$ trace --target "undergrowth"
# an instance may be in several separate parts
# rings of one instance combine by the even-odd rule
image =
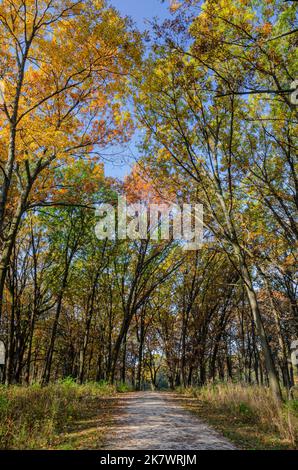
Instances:
[[[44,387],[37,384],[28,387],[16,386],[0,386],[0,449],[39,449],[51,447],[58,433],[62,432],[73,422],[81,416],[85,409],[93,403],[100,410],[100,404],[105,398],[114,395],[116,391],[114,387],[104,382],[79,385],[70,377],[55,384]]]

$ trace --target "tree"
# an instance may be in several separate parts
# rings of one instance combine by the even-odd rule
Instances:
[[[106,7],[104,3],[96,0],[76,1],[27,1],[3,1],[0,8],[0,30],[3,43],[3,52],[1,58],[1,76],[5,87],[4,100],[0,116],[1,122],[1,152],[0,157],[1,169],[0,228],[1,253],[0,268],[0,297],[2,303],[4,284],[16,236],[24,213],[32,206],[53,202],[56,183],[53,172],[59,166],[71,166],[76,160],[96,155],[100,149],[112,141],[122,141],[124,128],[130,127],[128,114],[121,115],[118,97],[124,93],[127,75],[138,58],[139,35],[128,29],[128,21],[119,17],[115,10]]]
[[[140,90],[136,103],[140,121],[148,132],[143,145],[149,155],[162,155],[159,159],[149,158],[148,163],[159,173],[161,164],[163,173],[171,166],[171,178],[179,171],[183,172],[185,179],[191,181],[194,196],[205,205],[205,225],[234,265],[243,281],[264,354],[271,387],[277,400],[281,399],[280,387],[256,292],[254,268],[267,255],[256,248],[260,238],[264,239],[264,231],[260,237],[253,232],[257,215],[255,204],[251,197],[251,187],[255,188],[255,174],[261,166],[259,160],[267,159],[269,146],[279,151],[281,159],[280,164],[288,175],[288,183],[292,186],[292,147],[287,145],[288,156],[281,149],[282,138],[275,133],[275,125],[269,125],[265,132],[262,120],[255,122],[255,116],[260,113],[262,97],[249,102],[240,94],[235,94],[243,84],[274,79],[279,92],[281,88],[280,78],[285,71],[284,43],[280,46],[278,59],[272,51],[277,47],[269,44],[268,39],[271,29],[264,18],[272,19],[277,10],[260,8],[260,13],[247,2],[240,2],[243,6],[240,11],[239,1],[225,2],[205,1],[200,14],[191,18],[188,34],[184,24],[178,20],[162,32],[158,32],[163,41],[156,49],[156,54],[148,60],[140,78]],[[277,96],[272,103],[266,99],[266,108],[269,121],[278,108],[292,143],[293,135],[291,115],[295,113],[287,95],[282,94],[281,101]],[[295,6],[280,6],[275,22],[277,30],[293,19]],[[289,216],[287,227],[291,227],[292,221],[282,195],[271,184],[270,199],[274,191],[280,204]],[[290,78],[295,62],[295,58],[286,68]],[[226,87],[233,92],[228,94],[221,91]],[[283,36],[284,41],[291,41],[291,36]],[[181,35],[177,37],[177,31],[182,31]],[[286,201],[292,202],[292,196]]]

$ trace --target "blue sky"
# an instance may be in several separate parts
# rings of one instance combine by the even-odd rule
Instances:
[[[163,20],[170,17],[169,6],[171,0],[167,0],[163,3],[159,0],[109,0],[109,3],[117,9],[121,14],[130,16],[140,30],[148,30],[150,27],[147,21],[156,17]],[[125,175],[129,174],[131,167],[138,157],[138,151],[136,147],[136,137],[134,137],[131,142],[123,146],[116,146],[104,153],[105,167],[105,175],[120,178],[122,179]]]
[[[146,19],[151,19],[155,17],[158,17],[162,19],[169,17],[169,12],[168,8],[171,0],[167,0],[163,3],[159,0],[109,0],[109,3],[116,7],[122,14],[127,15],[133,18],[137,25],[141,29],[145,29],[149,26],[146,23]]]

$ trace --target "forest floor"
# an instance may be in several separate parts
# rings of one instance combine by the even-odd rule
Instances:
[[[223,406],[220,400],[214,401],[182,394],[170,392],[128,392],[106,397],[98,402],[95,401],[88,411],[83,413],[81,419],[73,423],[66,433],[60,436],[59,444],[53,447],[59,449],[136,450],[208,450],[265,449],[269,450],[280,449],[294,449],[294,445],[280,435],[269,423],[271,418],[266,418],[264,426],[259,417],[247,412],[251,409],[241,401],[239,407]]]
[[[51,450],[102,450],[106,441],[106,437],[109,433],[114,421],[113,416],[114,412],[117,408],[119,399],[117,395],[115,396],[107,396],[102,399],[95,399],[89,403],[82,412],[79,418],[68,425],[65,431],[56,435],[53,446],[51,446]]]
[[[215,429],[236,445],[238,449],[255,450],[283,450],[298,449],[298,400],[286,401],[280,408],[274,401],[268,389],[256,386],[244,386],[237,384],[219,384],[215,386],[208,386],[198,389],[180,389],[182,406]]]
[[[121,394],[113,411],[113,421],[103,448],[110,450],[228,450],[234,450],[235,446],[208,425],[200,420],[197,416],[184,408],[181,403],[181,396],[172,393],[140,392]]]

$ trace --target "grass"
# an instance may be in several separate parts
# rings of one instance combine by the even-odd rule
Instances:
[[[198,388],[178,389],[179,393],[186,397],[185,404],[187,408],[192,410],[203,419],[221,432],[241,449],[259,450],[298,449],[298,400],[289,401],[282,405],[278,405],[274,400],[269,390],[265,388],[256,386],[247,386],[236,384],[218,384]]]
[[[39,385],[33,385],[29,387],[13,386],[8,387],[0,386],[0,449],[44,449],[100,448],[104,441],[106,428],[109,424],[109,401],[115,396],[116,390],[113,386],[104,383],[89,383],[82,385],[78,385],[71,379],[67,379],[58,383],[43,387]]]
[[[36,384],[29,387],[13,386],[8,387],[0,386],[0,449],[59,449],[63,450],[80,449],[99,449],[104,447],[106,433],[111,424],[112,413],[118,394],[130,391],[130,387],[121,383],[117,388],[106,383],[87,383],[79,386],[71,379],[67,379],[45,387]],[[287,401],[281,407],[273,399],[268,389],[256,386],[246,386],[238,384],[218,384],[198,388],[178,389],[185,406],[221,432],[241,449],[298,449],[298,400]]]

